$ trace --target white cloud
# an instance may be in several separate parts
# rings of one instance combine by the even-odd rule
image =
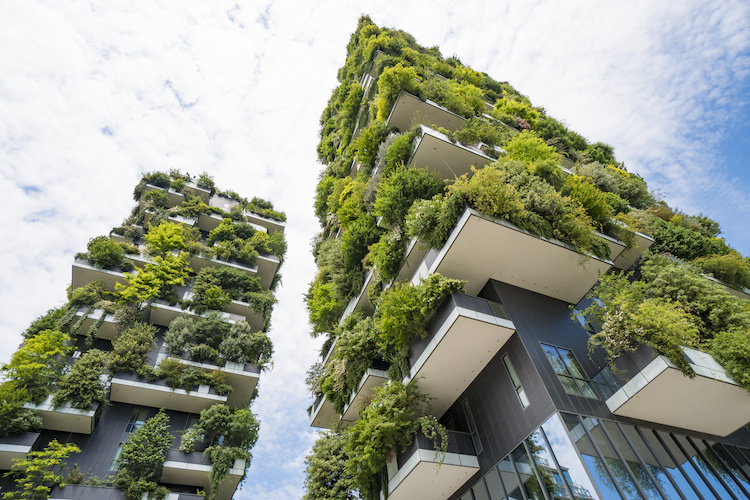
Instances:
[[[320,341],[310,340],[302,296],[315,271],[308,244],[318,225],[312,214],[313,193],[320,165],[316,163],[318,120],[336,83],[337,70],[344,62],[346,45],[361,12],[370,12],[377,23],[409,32],[424,46],[439,45],[444,55],[457,54],[464,62],[514,86],[588,138],[611,143],[626,165],[669,194],[669,202],[689,211],[701,210],[719,219],[741,249],[750,253],[743,217],[750,209],[747,174],[723,166],[720,146],[740,117],[734,116],[750,73],[750,8],[742,1],[661,3],[642,1],[623,4],[557,1],[539,2],[314,2],[307,4],[287,0],[259,5],[243,1],[133,3],[121,1],[103,4],[9,0],[0,4],[0,184],[3,219],[0,330],[3,336],[0,360],[7,361],[29,322],[47,309],[64,303],[72,258],[91,237],[106,233],[128,214],[133,203],[131,193],[142,172],[178,167],[193,174],[209,171],[220,187],[270,199],[288,214],[289,249],[271,332],[276,347],[275,368],[261,377],[261,396],[254,406],[263,424],[246,485],[239,495],[256,498],[299,498],[304,456],[314,439],[304,410],[310,403],[303,384],[305,370],[315,360]],[[23,186],[35,186],[39,191],[24,192]]]

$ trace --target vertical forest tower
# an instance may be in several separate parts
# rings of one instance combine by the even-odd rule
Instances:
[[[285,216],[262,199],[246,199],[231,191],[217,191],[212,178],[205,174],[197,178],[174,171],[147,174],[135,189],[136,208],[122,226],[89,241],[87,252],[75,256],[67,305],[48,311],[24,332],[25,342],[4,369],[5,380],[0,387],[0,470],[17,469],[19,479],[5,478],[0,488],[6,495],[30,485],[51,488],[50,499],[140,499],[148,494],[171,500],[210,498],[229,500],[246,472],[258,433],[258,422],[249,408],[261,374],[274,350],[267,334],[279,270],[286,247],[283,233]],[[29,483],[19,459],[32,460],[40,453],[57,453],[57,460],[44,466],[62,477]],[[61,480],[68,485],[53,487]]]
[[[609,145],[590,142],[532,104],[513,87],[463,65],[457,57],[443,58],[437,48],[422,48],[407,33],[378,27],[363,17],[347,48],[347,60],[321,121],[320,159],[325,165],[314,206],[323,228],[313,247],[319,271],[306,296],[314,336],[325,338],[320,360],[308,373],[314,401],[309,411],[311,426],[326,429],[308,457],[307,498],[363,498],[497,500],[750,498],[750,463],[750,264],[718,236],[719,226],[709,218],[680,213],[650,194],[644,181],[616,160]]]

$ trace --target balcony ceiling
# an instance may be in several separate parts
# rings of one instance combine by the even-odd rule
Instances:
[[[195,391],[187,392],[182,389],[172,390],[168,387],[144,382],[120,379],[116,377],[111,380],[110,400],[114,402],[120,402],[138,405],[193,413],[197,413],[218,403],[223,403],[227,402],[227,397],[214,394],[202,393]]]
[[[439,458],[433,450],[419,449],[389,482],[389,500],[444,500],[449,498],[473,476],[479,469],[477,457],[450,453],[446,453],[442,464],[438,464]]]
[[[418,144],[409,164],[410,168],[424,168],[434,173],[443,179],[450,180],[470,172],[473,165],[479,168],[492,162],[494,160],[477,150],[468,148],[456,143],[452,143],[442,134],[429,128],[423,127],[424,134]]]
[[[401,92],[392,110],[387,122],[389,126],[397,127],[400,131],[405,132],[411,128],[413,122],[441,127],[454,132],[463,127],[466,119],[432,102],[425,102],[409,93]]]

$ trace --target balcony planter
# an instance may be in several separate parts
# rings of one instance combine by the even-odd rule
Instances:
[[[0,470],[10,470],[14,464],[14,460],[18,460],[27,458],[27,454],[32,450],[40,434],[41,433],[21,433],[3,437],[0,437]]]
[[[395,454],[387,464],[389,500],[440,500],[449,498],[479,470],[479,465],[471,438],[469,434],[448,430],[448,444],[446,453],[436,453],[433,442],[420,433],[416,436],[412,445],[401,453]]]
[[[117,269],[104,269],[93,266],[88,260],[81,258],[76,258],[72,266],[72,274],[71,289],[76,289],[84,286],[93,281],[100,280],[104,282],[106,291],[115,292],[115,284],[119,283],[123,285],[127,284],[124,273]]]
[[[599,276],[607,272],[614,264],[609,260],[601,259],[589,254],[582,253],[572,246],[554,239],[546,239],[527,232],[504,220],[486,216],[471,208],[466,208],[441,250],[429,251],[412,281],[416,282],[420,277],[435,273],[467,281],[466,292],[471,295],[476,295],[490,278],[573,304],[577,303],[597,283]]]
[[[101,407],[99,402],[94,402],[90,410],[81,410],[71,407],[69,401],[55,409],[52,402],[53,397],[49,395],[46,400],[37,405],[30,403],[25,403],[23,407],[36,411],[42,419],[42,428],[48,430],[77,433],[82,434],[91,434],[94,430],[97,421],[101,413]]]
[[[724,437],[750,422],[750,394],[738,385],[714,359],[710,354],[683,347],[686,359],[697,375],[693,378],[688,378],[668,359],[647,346],[643,346],[637,350],[619,357],[615,362],[616,373],[624,373],[626,379],[619,390],[605,401],[612,414]]]
[[[218,403],[227,403],[227,396],[218,394],[208,386],[198,386],[197,390],[187,391],[179,388],[174,390],[167,386],[165,381],[159,380],[153,382],[145,381],[133,373],[117,372],[111,380],[110,395],[111,401],[193,413],[197,413]]]
[[[437,309],[429,324],[429,335],[413,344],[409,351],[410,380],[417,379],[421,390],[432,397],[431,405],[434,416],[441,416],[458,398],[487,364],[500,350],[515,332],[515,328],[501,304],[460,293],[454,293],[445,299]]]
[[[167,455],[167,459],[163,466],[160,481],[162,483],[187,485],[198,487],[205,490],[209,489],[211,466],[208,456],[201,452],[184,453],[178,450],[170,450]],[[219,500],[230,500],[245,472],[245,459],[236,459],[233,465],[229,470],[227,477],[220,487],[215,498]]]
[[[340,420],[339,415],[335,412],[333,403],[326,399],[324,395],[318,395],[312,406],[310,417],[310,426],[319,428],[332,429],[337,425]]]

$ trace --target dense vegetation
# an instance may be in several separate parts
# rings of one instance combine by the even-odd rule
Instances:
[[[147,173],[134,191],[138,204],[123,226],[112,230],[112,237],[100,236],[90,239],[86,252],[76,255],[95,268],[124,273],[114,287],[96,279],[68,291],[68,303],[37,318],[24,333],[25,342],[2,369],[3,381],[0,385],[0,436],[38,430],[43,423],[36,410],[23,405],[50,402],[53,408],[70,407],[87,412],[100,411],[108,402],[110,379],[124,372],[137,375],[140,380],[190,392],[205,384],[221,396],[234,391],[222,366],[229,362],[265,369],[271,361],[273,345],[267,334],[275,301],[273,289],[279,279],[260,274],[255,266],[259,257],[282,263],[286,247],[283,231],[277,230],[286,217],[265,200],[255,198],[249,201],[232,192],[219,193],[235,205],[227,212],[208,205],[210,195],[217,194],[212,178],[204,173],[196,179],[177,171]],[[158,499],[169,491],[158,484],[159,471],[172,442],[167,414],[160,412],[131,437],[120,455],[116,476],[103,479],[90,477],[85,481],[102,485],[107,482],[123,490],[127,498],[139,498],[146,493]],[[191,434],[196,439],[209,439],[212,468],[209,497],[213,497],[238,457],[248,460],[258,434],[258,421],[247,407],[251,401],[242,401],[234,410],[220,404],[208,410]],[[164,328],[147,322],[155,307],[176,306],[185,311]],[[169,356],[155,364],[157,348],[163,346]],[[71,468],[71,476],[81,482],[84,476]],[[60,483],[59,477],[53,474],[44,483]],[[249,321],[228,314],[228,310],[243,314]],[[196,222],[200,217],[208,218],[210,226]],[[107,322],[107,334],[101,335]]]
[[[504,220],[538,237],[560,241],[581,253],[581,258],[610,258],[610,250],[600,232],[631,246],[636,243],[635,231],[651,237],[653,254],[666,252],[693,263],[688,266],[674,266],[709,284],[700,271],[739,289],[750,285],[750,263],[719,238],[719,224],[704,216],[690,216],[673,209],[653,195],[642,178],[627,171],[608,144],[589,141],[547,113],[509,85],[463,65],[456,57],[444,58],[436,47],[424,48],[405,32],[375,26],[369,18],[362,17],[347,47],[346,61],[338,74],[339,83],[321,117],[318,156],[324,167],[317,187],[314,208],[323,230],[312,244],[318,272],[305,295],[313,336],[325,335],[324,352],[335,342],[335,350],[326,365],[315,364],[308,373],[308,384],[315,395],[324,397],[341,413],[365,371],[376,363],[387,363],[396,382],[409,372],[405,356],[413,342],[424,334],[425,321],[443,297],[461,287],[440,276],[429,277],[442,283],[403,284],[415,271],[403,269],[405,256],[410,243],[441,249],[467,206],[487,217]],[[646,277],[640,285],[627,287],[623,278],[605,277],[601,289],[613,299],[597,313],[608,328],[592,338],[594,343],[608,346],[612,356],[643,341],[676,358],[679,343],[710,349],[735,375],[749,365],[747,353],[736,348],[748,340],[736,323],[707,326],[700,310],[704,298],[688,303],[654,290],[660,279]],[[341,492],[336,498],[348,498],[356,488],[362,498],[376,497],[387,454],[413,438],[414,427],[375,438],[375,420],[384,425],[398,419],[393,416],[373,417],[380,410],[375,403],[363,407],[355,427],[323,436],[308,458],[307,497],[311,498],[325,490]],[[441,165],[413,168],[412,153],[427,133],[484,155],[486,161],[465,174],[446,178],[431,170]],[[402,92],[436,104],[466,120],[452,131],[416,116],[410,126],[400,129],[389,124],[390,113]],[[343,316],[352,299],[365,293],[371,307]],[[721,300],[709,293],[712,307],[739,307],[726,296]],[[645,274],[664,265],[654,257],[643,268]],[[408,390],[394,381],[384,390],[403,393]],[[360,448],[362,435],[377,443]],[[628,328],[641,336],[621,338]],[[401,397],[388,397],[398,407]]]

